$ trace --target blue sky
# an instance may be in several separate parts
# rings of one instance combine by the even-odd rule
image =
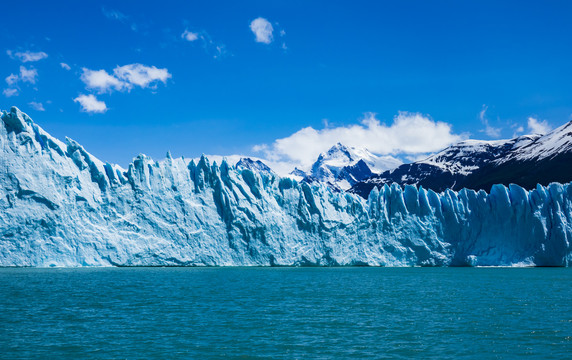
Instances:
[[[572,3],[565,1],[534,2],[518,1],[356,1],[352,2],[330,1],[172,2],[118,1],[102,2],[80,1],[59,2],[22,1],[3,4],[0,61],[3,79],[0,109],[18,106],[51,134],[62,139],[69,135],[100,159],[125,165],[140,152],[161,160],[169,149],[174,156],[194,157],[203,154],[244,154],[301,165],[337,141],[366,146],[378,154],[412,159],[464,138],[494,139],[553,128],[572,119]]]

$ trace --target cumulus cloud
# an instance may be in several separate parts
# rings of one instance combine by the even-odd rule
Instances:
[[[171,74],[165,69],[160,69],[154,66],[149,67],[139,64],[131,64],[115,68],[114,71],[115,76],[121,80],[129,90],[134,85],[144,88],[151,86],[155,86],[154,83],[159,82],[166,83],[169,78],[171,78]]]
[[[37,79],[38,74],[37,70],[33,68],[29,68],[29,69],[24,66],[20,66],[20,74],[11,74],[5,78],[5,82],[8,84],[9,88],[3,90],[3,94],[7,97],[16,96],[19,92],[19,88],[18,84],[21,82],[35,84]]]
[[[540,121],[536,118],[532,117],[528,117],[528,127],[531,132],[537,134],[545,134],[552,130],[551,126],[550,126],[546,120],[542,121]]]
[[[45,111],[45,109],[42,103],[36,102],[31,102],[27,103],[29,104],[31,108],[37,111]]]
[[[419,155],[437,151],[453,143],[466,139],[465,135],[454,134],[450,124],[435,121],[427,116],[417,113],[400,112],[393,120],[391,125],[382,124],[372,113],[368,113],[360,124],[326,128],[319,130],[309,127],[304,128],[287,137],[275,140],[271,145],[260,144],[253,147],[253,151],[262,153],[271,162],[287,162],[292,166],[307,168],[316,160],[320,153],[327,151],[330,147],[339,142],[347,146],[365,148],[378,155]]]
[[[61,64],[60,62],[60,65],[63,69],[68,70],[72,69],[71,68],[68,64],[62,62]]]
[[[11,74],[5,78],[6,83],[10,86],[14,86],[20,82],[27,82],[33,84],[36,82],[38,74],[37,70],[33,68],[27,68],[23,66],[20,66],[20,73],[16,75],[17,74]]]
[[[44,52],[33,52],[29,51],[21,52],[14,52],[8,49],[7,54],[13,59],[15,59],[19,60],[24,63],[29,62],[36,62],[48,57],[48,55]]]
[[[195,32],[191,32],[191,31],[186,30],[182,33],[181,37],[186,40],[190,42],[191,42],[195,41],[199,39],[199,34]]]
[[[250,30],[254,33],[255,37],[255,41],[261,43],[270,44],[273,40],[273,27],[271,23],[267,19],[260,17],[254,19],[250,24]]]
[[[124,83],[112,75],[111,75],[104,70],[91,70],[83,67],[82,72],[81,79],[86,85],[87,89],[92,89],[100,93],[104,93],[113,90],[122,90],[124,87]]]
[[[490,125],[488,118],[486,115],[487,109],[488,111],[488,106],[484,105],[483,105],[482,109],[479,113],[479,118],[481,122],[485,127],[484,130],[480,130],[490,137],[495,138],[496,138],[500,137],[502,129],[500,128],[496,128]]]
[[[105,102],[98,100],[93,94],[87,95],[82,94],[73,100],[81,105],[81,111],[91,113],[103,113],[107,111],[107,107]]]
[[[108,92],[126,90],[131,90],[134,86],[138,86],[142,88],[155,87],[157,82],[161,82],[166,83],[168,79],[172,77],[167,69],[160,69],[154,66],[147,66],[140,64],[128,64],[130,65],[119,66],[114,69],[113,75],[104,70],[91,70],[83,67],[82,71],[81,80],[85,83],[87,88],[94,90],[99,93],[104,93]]]
[[[23,66],[20,66],[20,74],[19,79],[23,82],[27,82],[33,84],[35,84],[38,74],[37,70],[33,68],[28,69]]]

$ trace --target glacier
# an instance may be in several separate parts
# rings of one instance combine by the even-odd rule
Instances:
[[[367,200],[351,193],[334,191],[324,184],[309,184],[247,166],[231,166],[225,161],[211,163],[205,155],[197,161],[167,156],[166,160],[156,161],[144,155],[137,156],[127,169],[100,161],[74,140],[61,141],[51,136],[14,106],[10,111],[2,111],[0,130],[0,266],[44,267],[55,266],[327,266],[350,265],[393,266],[569,266],[572,259],[572,185],[554,183],[528,191],[517,185],[494,185],[490,192],[468,190],[436,192],[411,185],[401,186],[394,184],[372,189]]]

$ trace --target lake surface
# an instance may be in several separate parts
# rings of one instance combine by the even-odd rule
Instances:
[[[408,359],[413,357],[427,359],[459,358],[474,359],[513,359],[518,358],[563,359],[572,357],[572,269],[560,268],[191,268],[81,268],[77,269],[0,269],[0,358],[5,359],[293,359],[340,359],[347,358]]]

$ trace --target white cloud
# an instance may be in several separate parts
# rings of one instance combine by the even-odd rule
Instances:
[[[117,10],[112,9],[108,10],[104,8],[102,8],[102,12],[106,18],[113,20],[121,21],[125,21],[129,19],[127,18],[129,17]]]
[[[182,33],[181,37],[186,40],[191,42],[199,39],[199,34],[194,32],[191,32],[187,30],[186,30]]]
[[[152,83],[158,81],[165,83],[171,76],[167,69],[160,69],[154,66],[149,67],[141,64],[131,64],[115,68],[114,71],[115,76],[124,82],[125,86],[130,89],[134,84],[143,88],[147,87]]]
[[[14,74],[10,74],[9,76],[5,78],[5,79],[6,82],[9,86],[14,85],[18,82],[19,78],[19,76]]]
[[[102,8],[102,12],[107,19],[111,20],[118,21],[129,26],[130,27],[132,31],[137,32],[138,30],[138,26],[134,21],[133,22],[131,17],[117,10],[113,9],[108,9]]]
[[[26,82],[33,84],[35,84],[38,73],[36,69],[32,68],[28,69],[23,66],[20,66],[20,76],[19,76],[21,81]]]
[[[37,70],[33,68],[28,69],[24,66],[20,66],[20,72],[18,75],[14,74],[11,74],[5,78],[5,82],[7,83],[10,88],[4,90],[3,93],[6,97],[9,97],[18,95],[18,82],[27,82],[33,84],[36,82],[38,74]]]
[[[486,117],[486,111],[488,110],[488,106],[487,106],[483,104],[482,109],[479,113],[479,118],[481,121],[485,121]]]
[[[255,35],[255,41],[261,43],[270,44],[273,40],[273,28],[271,23],[264,18],[260,17],[252,21],[250,25],[251,30]]]
[[[154,83],[159,81],[165,83],[171,76],[167,69],[160,69],[154,66],[147,66],[140,64],[128,64],[130,65],[119,66],[114,69],[113,76],[104,70],[92,70],[84,68],[80,79],[86,84],[87,89],[92,89],[100,93],[111,92],[113,89],[119,91],[132,89],[134,85],[143,88],[150,87]]]
[[[367,114],[360,124],[328,128],[317,130],[311,127],[304,128],[287,137],[275,140],[271,145],[261,144],[253,147],[253,151],[262,152],[270,162],[288,162],[291,169],[295,166],[306,168],[310,166],[322,152],[327,151],[330,147],[339,142],[347,146],[365,148],[378,155],[419,155],[438,151],[451,144],[464,139],[467,135],[460,135],[452,133],[451,125],[443,122],[437,122],[424,115],[417,113],[400,112],[389,126],[381,123],[372,113]]]
[[[28,103],[34,110],[39,111],[45,111],[45,109],[42,103],[36,102],[30,102]]]
[[[286,34],[285,30],[281,29],[279,32],[280,37],[284,37]],[[281,47],[283,50],[287,50],[288,49],[286,44],[283,40],[281,46]]]
[[[221,43],[215,42],[207,32],[203,30],[198,32],[191,32],[186,30],[182,33],[181,37],[189,42],[200,41],[204,50],[207,54],[212,55],[215,59],[223,57],[229,54],[228,53],[225,45]]]
[[[87,95],[82,94],[75,98],[73,102],[78,102],[81,106],[81,111],[85,112],[94,113],[103,113],[107,111],[107,105],[102,101],[97,100],[97,99],[93,94]]]
[[[86,85],[87,89],[92,89],[100,93],[110,92],[113,89],[118,90],[122,90],[124,87],[124,83],[112,75],[111,75],[104,70],[91,70],[83,67],[82,72],[81,79]]]
[[[482,109],[479,113],[479,118],[481,122],[484,126],[485,124],[485,130],[480,130],[490,137],[496,138],[500,137],[502,129],[500,128],[496,128],[490,125],[486,113],[488,109],[488,106],[484,105],[483,105]]]
[[[35,62],[43,59],[48,57],[48,55],[44,52],[33,52],[29,51],[21,52],[15,52],[15,53],[10,50],[7,51],[8,56],[9,56],[14,59],[17,59],[24,63],[29,62]]]
[[[487,136],[494,138],[499,138],[501,135],[501,128],[496,128],[491,126],[487,123],[484,131]]]
[[[4,96],[8,97],[17,96],[18,94],[18,90],[14,88],[7,88],[9,89],[4,89],[3,92]]]
[[[68,70],[72,69],[71,68],[68,64],[62,62],[61,64],[60,62],[60,65],[63,69]]]
[[[546,120],[542,121],[540,121],[537,119],[533,117],[529,117],[528,120],[528,127],[532,133],[539,134],[545,134],[549,132],[552,128],[551,127]]]

